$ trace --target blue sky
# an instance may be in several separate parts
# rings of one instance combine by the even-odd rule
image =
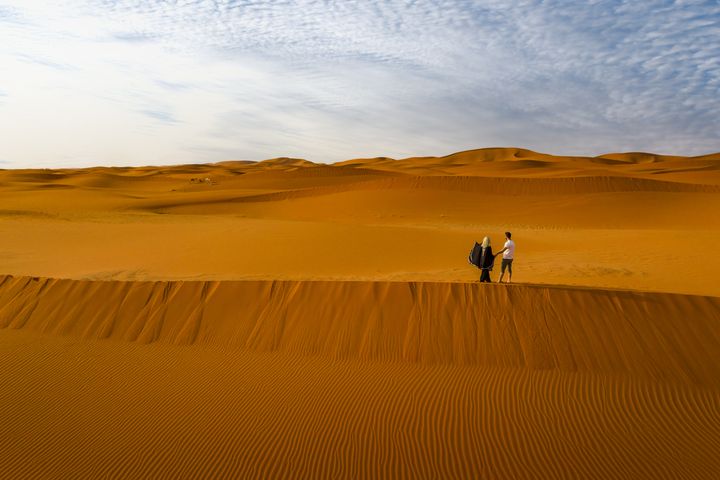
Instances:
[[[292,156],[323,162],[370,156],[444,155],[458,150],[494,146],[519,146],[549,153],[592,155],[616,151],[647,151],[691,155],[720,151],[720,1],[404,0],[86,1],[0,0],[0,168],[191,163]]]

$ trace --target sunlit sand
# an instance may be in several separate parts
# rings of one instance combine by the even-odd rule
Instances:
[[[0,171],[0,449],[0,476],[11,478],[199,477],[628,478],[714,478],[720,467],[720,214],[720,155],[685,158],[636,153],[585,157],[559,157],[518,149],[483,149],[442,157],[357,159],[326,166],[297,159],[156,167]],[[487,235],[499,250],[509,229],[517,245],[512,284],[478,284],[479,272],[466,261],[471,246]],[[499,278],[498,261],[491,280]]]

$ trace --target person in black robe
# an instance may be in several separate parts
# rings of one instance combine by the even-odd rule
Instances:
[[[489,237],[485,237],[481,245],[482,248],[479,263],[481,270],[480,282],[491,283],[490,274],[492,270],[494,263],[494,255],[493,255]]]

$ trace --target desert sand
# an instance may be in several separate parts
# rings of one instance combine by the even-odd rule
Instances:
[[[720,468],[720,165],[720,154],[697,157],[672,157],[641,153],[610,154],[597,157],[559,157],[518,149],[482,149],[442,157],[354,159],[328,166],[291,158],[182,166],[0,171],[0,477],[17,478],[374,478],[715,478]],[[466,257],[474,242],[489,234],[497,251],[509,229],[517,245],[513,285],[480,284]]]

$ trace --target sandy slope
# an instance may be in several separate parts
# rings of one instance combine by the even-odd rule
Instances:
[[[483,149],[443,157],[358,159],[322,166],[298,159],[159,167],[0,171],[0,478],[414,477],[422,478],[714,478],[720,469],[720,215],[720,154],[689,158],[637,153],[582,157],[559,157],[518,149]],[[465,258],[472,242],[489,233],[497,247],[508,228],[517,240],[516,285],[479,285]]]
[[[0,327],[31,330],[39,333],[93,339],[109,338],[140,343],[196,344],[251,351],[271,351],[345,359],[399,361],[426,364],[472,365],[628,374],[708,386],[720,386],[720,297],[711,297],[555,287],[487,285],[471,283],[252,281],[108,282],[44,279],[29,277],[0,277]]]
[[[531,286],[388,282],[100,282],[4,277],[0,285],[0,377],[4,378],[0,414],[0,446],[4,452],[3,475],[15,477],[175,477],[192,478],[292,476],[296,477],[529,478],[712,478],[720,467],[720,298]]]

